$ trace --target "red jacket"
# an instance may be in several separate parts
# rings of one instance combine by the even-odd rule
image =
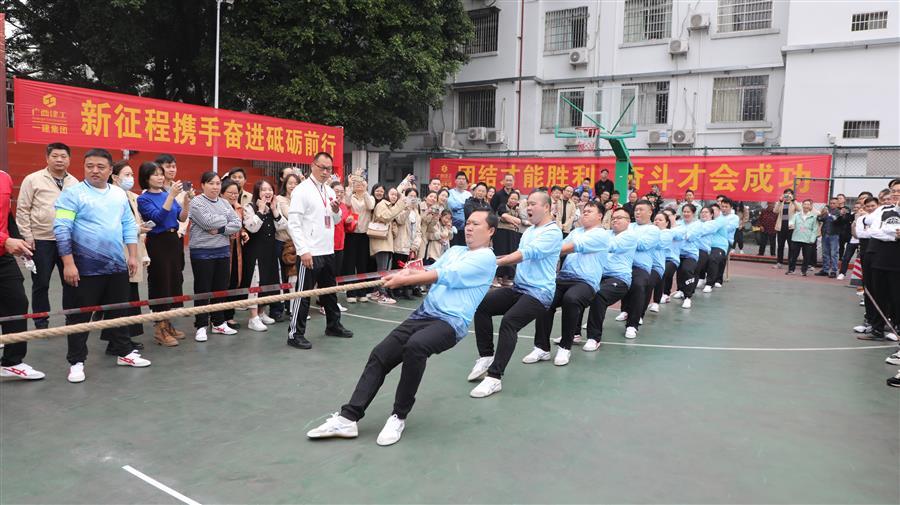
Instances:
[[[13,185],[11,177],[7,172],[0,170],[0,256],[7,254],[5,248],[6,241],[10,238],[11,232],[9,227],[9,223],[14,221],[10,219],[11,201]]]
[[[350,213],[350,211],[345,203],[340,203],[341,215],[341,220],[335,224],[334,233],[334,251],[341,251],[344,249],[345,235],[345,222]]]

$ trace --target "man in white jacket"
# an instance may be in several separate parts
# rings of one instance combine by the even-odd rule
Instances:
[[[289,231],[296,250],[298,265],[298,275],[294,291],[309,290],[316,286],[323,288],[336,285],[334,266],[334,225],[341,218],[340,203],[329,184],[333,171],[333,158],[327,153],[321,152],[316,154],[311,165],[310,177],[293,189],[289,211]],[[311,349],[311,343],[305,338],[306,324],[310,303],[309,296],[292,300],[291,305],[292,316],[287,341],[287,345],[300,349]],[[354,334],[341,325],[336,294],[318,296],[327,313],[325,335],[348,338]]]

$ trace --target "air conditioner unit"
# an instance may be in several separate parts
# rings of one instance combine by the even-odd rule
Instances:
[[[669,142],[669,134],[668,130],[652,130],[648,132],[648,136],[647,145],[667,145]]]
[[[708,29],[710,24],[710,17],[708,13],[692,13],[690,17],[689,28],[691,30],[701,30]]]
[[[674,130],[671,137],[671,141],[673,145],[692,145],[694,142],[695,134],[693,130]]]
[[[760,130],[744,130],[742,134],[742,145],[763,145],[765,142],[765,132]]]
[[[440,135],[440,149],[453,149],[456,145],[456,134],[451,131],[443,131]]]
[[[492,129],[487,131],[486,142],[488,144],[501,144],[505,142],[505,131],[496,129]]]
[[[467,140],[471,142],[482,141],[486,140],[487,129],[483,127],[472,127],[467,129]]]
[[[454,146],[456,138],[454,133],[445,131],[435,135],[426,135],[423,140],[423,147],[427,149],[432,149],[436,148],[443,149],[452,149]]]
[[[670,55],[685,55],[688,51],[688,41],[685,39],[672,39],[669,44],[669,51]]]
[[[577,49],[569,52],[569,63],[575,66],[582,66],[587,65],[589,60],[588,53],[586,49]]]

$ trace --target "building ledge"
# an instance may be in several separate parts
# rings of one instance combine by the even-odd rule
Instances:
[[[639,47],[651,46],[664,45],[668,45],[672,39],[670,37],[663,39],[653,39],[644,41],[623,43],[618,46],[621,49]]]
[[[729,122],[707,123],[705,127],[709,130],[744,130],[748,129],[771,130],[772,128],[772,123],[768,121],[748,121],[744,122]]]
[[[787,54],[801,52],[814,52],[818,50],[843,50],[885,46],[889,46],[900,45],[900,37],[891,37],[886,38],[836,42],[808,44],[800,44],[783,46],[781,50],[783,54]]]
[[[768,29],[750,30],[746,31],[726,32],[718,33],[720,32],[710,33],[710,39],[725,39],[743,37],[747,37],[769,35],[781,33],[779,28],[769,28]]]

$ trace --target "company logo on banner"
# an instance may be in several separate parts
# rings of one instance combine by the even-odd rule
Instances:
[[[341,167],[343,160],[343,128],[334,127],[167,101],[45,83],[21,79],[15,79],[15,138],[17,142],[40,143],[62,142],[74,146],[107,148],[206,156],[217,156],[247,159],[310,163],[314,154],[323,151],[332,155],[336,166]]]
[[[795,156],[721,156],[633,157],[635,186],[640,194],[651,191],[653,185],[658,185],[663,197],[673,199],[682,197],[688,189],[693,190],[697,199],[713,199],[721,193],[740,201],[765,201],[778,199],[785,189],[792,189],[797,178],[797,197],[825,201],[828,194],[828,181],[809,181],[807,178],[826,178],[830,177],[831,155]],[[571,185],[576,188],[586,177],[595,183],[604,169],[609,170],[609,179],[615,178],[615,157],[580,157],[576,158],[506,158],[432,159],[430,163],[431,178],[439,178],[444,186],[455,186],[455,174],[461,170],[468,175],[470,182],[483,182],[489,186],[499,186],[506,174],[515,176],[515,188],[526,192],[536,188]]]

